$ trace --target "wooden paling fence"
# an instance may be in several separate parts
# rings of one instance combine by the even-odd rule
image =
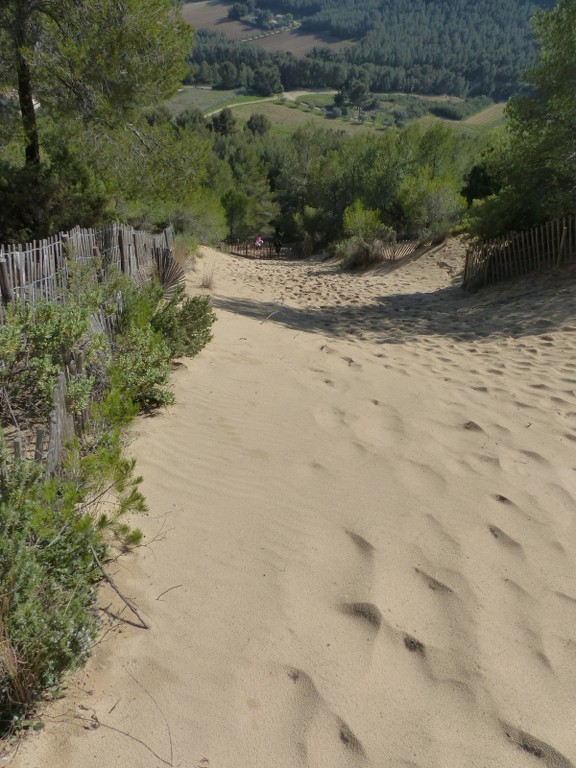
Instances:
[[[569,217],[548,222],[532,229],[507,235],[501,238],[474,245],[467,250],[463,283],[463,287],[469,291],[491,284],[540,270],[547,271],[569,262],[576,260],[576,217]]]
[[[401,240],[399,241],[395,241],[383,243],[382,252],[383,257],[391,261],[393,261],[410,255],[420,249],[425,244],[420,240]]]
[[[39,464],[44,465],[46,476],[50,477],[58,473],[60,469],[66,443],[74,436],[81,427],[69,409],[67,398],[67,373],[63,371],[59,374],[53,393],[53,401],[48,428],[44,426],[37,426],[34,433],[18,433],[12,440],[12,448],[15,459],[33,458]],[[0,467],[0,473],[5,471],[5,467]]]
[[[59,302],[64,301],[71,263],[88,263],[96,258],[99,266],[95,279],[103,282],[114,268],[138,281],[155,272],[163,286],[166,298],[170,298],[185,278],[183,270],[172,257],[173,232],[171,227],[157,236],[116,224],[112,224],[98,230],[76,228],[43,240],[22,245],[12,244],[0,246],[0,324],[4,323],[6,306],[11,302],[20,300],[35,305],[41,300]],[[35,434],[18,432],[12,441],[13,452],[16,459],[34,456],[35,460],[44,465],[48,476],[54,475],[59,471],[65,446],[72,437],[82,431],[84,418],[81,414],[73,416],[68,405],[67,384],[68,378],[81,370],[83,363],[81,354],[70,350],[67,354],[68,363],[60,374],[55,385],[49,426],[36,426]],[[116,330],[117,316],[98,312],[91,316],[92,329],[112,337]]]
[[[261,246],[257,246],[254,241],[238,241],[228,245],[228,249],[229,253],[255,259],[263,259],[282,258],[291,250],[285,246],[281,246],[278,252],[272,242],[265,240]]]
[[[228,245],[228,251],[233,254],[255,259],[262,259],[285,258],[296,255],[305,255],[303,246],[299,244],[295,246],[281,245],[278,251],[272,241],[265,240],[262,246],[258,246],[252,241],[238,241]],[[401,241],[385,242],[381,245],[383,258],[393,261],[409,255],[418,250],[424,244],[419,240],[399,240]]]
[[[119,224],[112,224],[97,230],[76,228],[66,233],[61,233],[46,239],[25,244],[0,244],[0,323],[4,322],[4,306],[15,299],[35,304],[42,299],[48,301],[62,301],[68,280],[70,266],[73,262],[88,263],[97,256],[101,264],[99,279],[103,280],[112,268],[118,270],[134,279],[144,271],[155,268],[161,281],[167,290],[184,279],[183,271],[172,258],[173,232],[171,227],[158,235],[152,235]]]

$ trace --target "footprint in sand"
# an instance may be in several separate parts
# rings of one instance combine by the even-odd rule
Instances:
[[[292,691],[285,710],[292,721],[291,731],[294,735],[298,749],[306,764],[326,768],[351,768],[367,764],[366,756],[363,746],[347,723],[333,711],[318,690],[311,677],[302,670],[294,667],[286,667],[285,672],[292,684]]]
[[[507,534],[495,525],[490,525],[488,528],[493,537],[504,547],[510,551],[521,556],[524,556],[524,552],[521,544]]]
[[[575,768],[573,763],[549,744],[505,722],[501,722],[501,727],[506,738],[516,747],[531,756],[538,759],[547,768]]]

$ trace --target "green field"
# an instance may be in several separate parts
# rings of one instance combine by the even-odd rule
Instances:
[[[247,102],[258,102],[263,98],[252,95],[238,95],[236,91],[232,90],[213,90],[209,88],[191,86],[187,86],[180,89],[177,94],[165,103],[174,116],[190,108],[195,108],[199,109],[205,113],[209,113],[223,109],[223,108]]]
[[[346,115],[336,118],[331,116],[335,92],[294,92],[283,97],[270,97],[266,98],[241,94],[232,90],[213,90],[207,87],[183,87],[166,105],[174,116],[189,108],[197,108],[208,116],[226,107],[231,107],[240,120],[247,120],[252,113],[262,113],[271,120],[274,134],[289,135],[295,128],[313,120],[317,125],[333,130],[355,133],[387,129],[392,126],[401,126],[411,122],[417,122],[424,126],[443,121],[457,130],[485,133],[504,123],[505,102],[494,104],[462,120],[451,120],[435,116],[427,110],[438,103],[449,104],[464,104],[463,100],[449,97],[440,98],[402,94],[374,94],[371,108],[362,110],[359,121],[356,108],[349,107]]]
[[[289,135],[297,128],[311,121],[317,125],[325,128],[354,134],[374,130],[367,124],[358,123],[356,120],[326,119],[323,113],[313,109],[303,107],[294,102],[281,102],[277,100],[261,102],[257,104],[246,104],[234,107],[234,114],[245,121],[254,113],[264,114],[273,123],[272,131],[276,134]]]

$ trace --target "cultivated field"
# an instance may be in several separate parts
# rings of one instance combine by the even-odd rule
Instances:
[[[210,88],[186,86],[181,89],[165,104],[174,116],[179,114],[189,108],[196,108],[206,113],[210,113],[227,107],[246,102],[254,103],[259,102],[262,98],[252,95],[237,95],[236,91],[232,90],[213,90]]]
[[[231,4],[219,2],[215,0],[205,0],[201,2],[191,2],[183,4],[182,11],[184,20],[195,29],[209,29],[221,32],[229,38],[235,40],[249,39],[251,44],[269,52],[280,51],[288,51],[299,57],[303,57],[315,47],[328,47],[335,51],[339,51],[353,44],[349,41],[339,40],[328,35],[305,33],[297,29],[291,29],[278,32],[266,33],[239,21],[231,21],[226,17]]]
[[[503,119],[506,102],[502,103],[497,103],[480,112],[470,116],[464,122],[468,125],[482,126],[484,127],[489,126],[491,127],[499,122]]]
[[[218,2],[214,0],[206,0],[202,2],[185,3],[182,7],[182,14],[185,21],[195,29],[211,29],[221,32],[231,39],[242,39],[254,35],[254,28],[239,21],[229,21],[227,15],[230,4]]]
[[[252,95],[239,95],[235,90],[215,90],[204,87],[184,87],[165,104],[174,116],[189,108],[197,108],[208,116],[226,107],[232,107],[239,120],[247,120],[251,114],[257,112],[265,115],[272,121],[274,134],[288,135],[296,128],[312,120],[319,126],[351,134],[377,130],[386,130],[388,125],[392,125],[393,108],[398,105],[398,95],[377,94],[380,103],[377,112],[365,112],[366,121],[362,122],[352,119],[331,119],[325,116],[323,108],[328,107],[333,103],[334,91],[308,92],[303,90],[284,93],[285,100],[281,101],[276,97],[259,97]],[[439,122],[445,122],[456,130],[484,133],[493,129],[503,122],[505,103],[493,105],[463,121],[447,120],[428,114],[418,118],[408,118],[408,122],[416,121],[424,127]]]

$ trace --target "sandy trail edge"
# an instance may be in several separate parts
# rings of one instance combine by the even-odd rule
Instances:
[[[139,419],[131,452],[136,456],[152,511],[143,526],[155,542],[120,561],[115,577],[153,625],[148,633],[124,626],[120,638],[105,635],[86,671],[73,678],[69,697],[48,709],[46,732],[23,743],[13,763],[17,768],[122,766],[192,768],[269,768],[378,766],[566,768],[576,765],[576,523],[576,384],[574,282],[549,278],[503,287],[466,299],[453,287],[462,257],[451,245],[388,274],[344,275],[321,263],[252,263],[206,250],[203,263],[215,269],[214,301],[218,317],[213,344],[175,373],[177,405],[155,419]],[[191,290],[197,291],[202,267],[188,278]]]

